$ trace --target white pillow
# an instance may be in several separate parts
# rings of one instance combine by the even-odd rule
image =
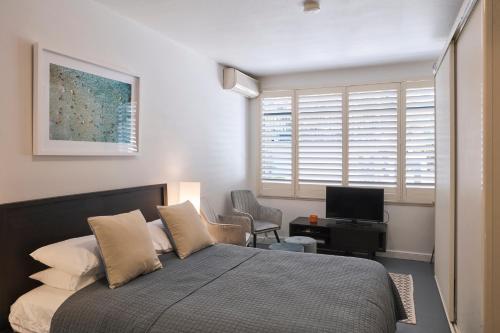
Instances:
[[[90,272],[97,273],[104,272],[104,269],[96,240],[94,235],[80,237],[69,239],[64,241],[48,245],[40,248],[30,254],[34,259],[48,266],[73,275],[79,276],[87,274]],[[163,253],[172,251],[172,246],[166,235],[164,227],[160,219],[147,223],[156,253]]]
[[[172,251],[173,248],[167,236],[165,227],[160,219],[147,223],[148,228],[155,250],[159,254],[166,253]]]
[[[92,234],[88,236],[74,238],[42,247],[30,254],[35,259],[50,267],[56,268],[69,274],[78,276],[86,274],[93,270],[100,271],[104,271],[96,240]]]
[[[55,288],[72,291],[77,291],[91,284],[104,276],[104,273],[81,275],[83,276],[72,275],[60,270],[53,268],[49,268],[34,274],[30,276],[30,278],[41,282],[44,284]]]
[[[9,321],[15,332],[24,333],[34,332],[41,333],[49,333],[50,329],[51,320],[57,310],[74,292],[55,288],[46,285],[42,285],[20,296],[10,308]]]

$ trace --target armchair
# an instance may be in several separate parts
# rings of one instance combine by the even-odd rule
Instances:
[[[250,238],[251,228],[251,222],[249,218],[244,216],[227,216],[217,215],[207,200],[202,198],[201,203],[201,215],[206,224],[208,231],[217,243],[235,244],[234,245],[248,246]]]
[[[257,234],[269,232],[273,231],[278,243],[280,240],[277,231],[280,230],[282,223],[282,212],[278,209],[264,206],[259,203],[252,192],[248,190],[231,191],[231,198],[233,206],[233,213],[238,216],[244,216],[251,220],[251,233],[253,236],[253,246],[256,247]]]

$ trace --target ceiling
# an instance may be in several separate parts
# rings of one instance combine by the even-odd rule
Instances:
[[[436,59],[443,47],[463,0],[320,0],[321,11],[313,14],[302,13],[302,0],[107,0],[97,0],[117,12],[152,28],[174,40],[212,58],[222,64],[235,67],[245,72],[258,76],[296,72],[412,61]]]

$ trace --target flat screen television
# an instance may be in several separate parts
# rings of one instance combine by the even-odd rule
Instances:
[[[374,188],[339,187],[329,185],[326,189],[326,217],[331,218],[356,222],[383,222],[384,218],[384,189]]]

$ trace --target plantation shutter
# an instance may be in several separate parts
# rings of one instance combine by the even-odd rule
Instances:
[[[393,85],[379,85],[364,87],[351,87],[348,94],[348,186],[378,187],[385,189],[386,199],[395,201],[398,197],[398,132],[399,84]]]
[[[434,197],[435,175],[435,119],[434,96],[434,88],[432,82],[418,82],[414,83],[407,83],[405,91],[405,143],[406,147],[405,168],[406,200],[432,202]]]
[[[291,196],[293,187],[293,144],[292,140],[293,136],[292,110],[293,96],[293,92],[274,92],[270,93],[264,93],[260,99],[261,121],[260,164],[260,192],[263,195],[276,196]]]
[[[298,175],[297,184],[297,196],[308,198],[325,198],[325,185],[342,185],[343,177],[343,151],[342,147],[343,105],[343,89],[318,89],[316,90],[298,90],[296,96],[298,117],[298,153],[297,171]]]
[[[434,85],[432,81],[385,84],[332,88],[265,92],[260,96],[259,194],[266,196],[307,198],[325,198],[325,186],[352,186],[385,188],[385,200],[418,203],[432,203],[434,199],[435,177],[435,132]]]

